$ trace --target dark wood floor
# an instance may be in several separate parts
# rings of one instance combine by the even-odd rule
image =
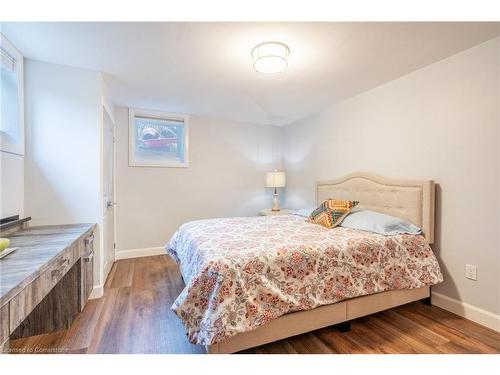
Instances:
[[[90,301],[69,330],[11,341],[11,348],[24,353],[31,348],[41,348],[49,352],[92,353],[204,353],[203,347],[190,344],[186,338],[180,321],[170,310],[170,306],[184,286],[176,265],[165,255],[135,259],[121,260],[115,263],[106,283],[104,297]],[[351,331],[342,333],[331,327],[283,340],[246,351],[244,353],[500,353],[500,334],[434,306],[429,306],[416,302],[353,321]]]

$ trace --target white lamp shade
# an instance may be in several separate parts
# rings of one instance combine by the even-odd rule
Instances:
[[[280,172],[274,171],[276,172],[268,172],[266,175],[266,187],[271,187],[275,188],[280,187],[285,187],[286,183],[286,181],[285,172]]]

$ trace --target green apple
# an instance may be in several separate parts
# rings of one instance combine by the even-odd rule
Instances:
[[[0,238],[0,252],[9,247],[10,243],[10,240],[6,238]]]

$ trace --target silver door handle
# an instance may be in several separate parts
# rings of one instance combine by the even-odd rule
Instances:
[[[116,206],[116,203],[109,201],[107,201],[106,204],[106,208],[109,209],[113,207],[115,204]]]

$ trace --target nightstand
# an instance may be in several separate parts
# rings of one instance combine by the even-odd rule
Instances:
[[[259,215],[262,216],[268,216],[283,215],[290,214],[294,211],[293,210],[285,209],[280,209],[280,211],[273,211],[270,209],[264,209],[260,211],[259,210]]]

